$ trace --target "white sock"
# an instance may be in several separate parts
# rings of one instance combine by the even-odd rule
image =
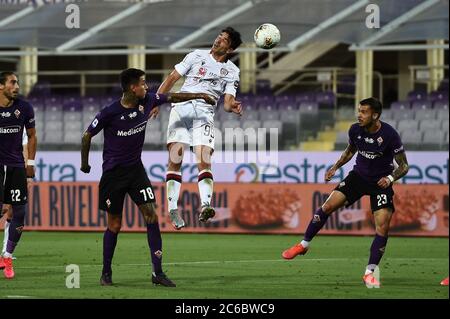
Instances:
[[[305,248],[308,248],[310,243],[310,242],[303,240],[302,240],[300,244]]]
[[[181,172],[169,171],[166,174],[166,186],[168,205],[169,211],[172,210],[177,209],[178,207],[177,203],[179,198],[179,195],[181,187],[181,183],[182,177]]]
[[[12,258],[12,254],[7,252],[6,251],[3,255],[3,257],[8,258]]]
[[[211,170],[207,169],[206,169],[199,172],[198,177],[199,179],[198,184],[201,202],[201,206],[210,205],[213,193],[213,178]]]
[[[9,229],[10,223],[7,221],[5,221],[4,228],[4,238],[3,242],[2,255],[4,255],[6,251],[7,243],[9,236]]]
[[[373,270],[368,267],[370,266],[367,266],[365,271],[365,275],[372,274],[373,272]]]

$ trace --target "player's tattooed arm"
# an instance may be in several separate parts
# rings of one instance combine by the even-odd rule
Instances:
[[[89,132],[85,132],[82,137],[81,154],[81,166],[80,170],[85,173],[89,173],[91,168],[89,164],[89,154],[91,143],[92,136]]]
[[[167,93],[168,101],[168,102],[175,103],[182,102],[194,99],[201,99],[205,100],[205,102],[211,105],[215,105],[216,104],[216,100],[211,96],[207,94],[203,93]]]
[[[409,169],[409,167],[406,156],[405,152],[404,152],[397,154],[393,157],[398,165],[398,166],[393,172],[390,176],[383,177],[378,181],[377,185],[384,189],[390,186],[394,181],[399,179],[406,175]]]
[[[393,157],[398,165],[398,167],[393,171],[392,176],[396,181],[406,175],[409,170],[409,165],[406,157],[406,153],[402,151],[402,153],[397,154]]]
[[[339,159],[325,174],[325,181],[330,181],[331,179],[335,174],[336,170],[337,170],[344,165],[349,161],[350,161],[356,152],[356,147],[350,144],[349,143],[347,147],[344,151]]]

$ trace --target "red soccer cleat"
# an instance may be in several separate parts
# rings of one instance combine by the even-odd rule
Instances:
[[[380,288],[380,282],[374,277],[372,273],[371,273],[363,276],[363,280],[367,287],[370,288]]]
[[[308,250],[309,249],[304,247],[300,244],[297,244],[292,247],[286,250],[282,253],[282,257],[289,260],[294,258],[298,255],[305,255]]]
[[[0,270],[5,268],[5,264],[4,261],[3,256],[0,256]]]
[[[448,286],[449,284],[449,277],[445,278],[445,279],[441,281],[440,285],[444,286]]]
[[[12,258],[9,258],[3,257],[4,262],[5,266],[3,270],[4,275],[6,279],[13,279],[15,275],[12,263]]]

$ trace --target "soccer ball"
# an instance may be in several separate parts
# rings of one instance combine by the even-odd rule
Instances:
[[[268,49],[274,48],[280,41],[281,37],[279,29],[274,25],[273,24],[265,23],[258,27],[254,35],[254,40],[256,44],[259,48]]]

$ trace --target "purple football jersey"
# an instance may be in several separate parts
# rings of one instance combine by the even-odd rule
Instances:
[[[395,155],[404,152],[404,148],[399,135],[392,126],[384,122],[381,122],[381,128],[375,133],[371,134],[357,124],[353,124],[349,130],[349,144],[357,148],[358,155],[357,153],[356,163],[352,169],[363,178],[372,182],[377,182],[380,178],[391,174],[394,169],[394,165],[393,161]]]
[[[35,127],[34,111],[31,105],[27,102],[17,98],[10,107],[0,107],[0,165],[4,165],[12,167],[24,167],[23,148],[22,140],[24,127],[28,129]]]
[[[151,109],[167,102],[167,96],[160,94],[147,94],[145,99],[139,101],[138,105],[133,108],[126,108],[121,105],[120,100],[114,102],[100,111],[90,125],[87,130],[93,137],[103,129],[104,133],[103,164],[103,172],[110,170],[117,166],[127,167],[137,163],[141,161],[141,155],[145,137],[145,131]]]

